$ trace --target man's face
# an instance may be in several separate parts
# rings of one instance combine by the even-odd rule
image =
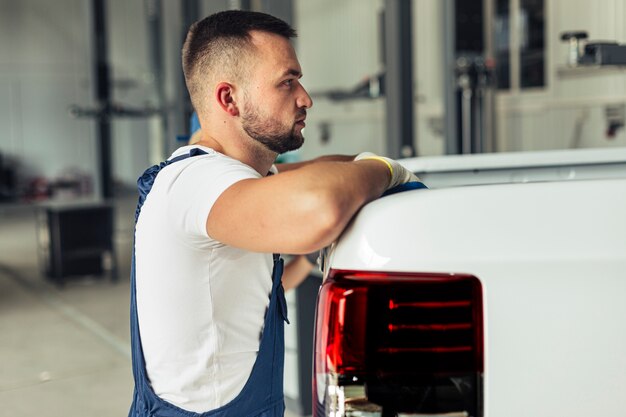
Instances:
[[[296,119],[288,118],[285,120],[277,115],[268,114],[268,112],[263,111],[263,106],[258,106],[247,100],[244,106],[244,111],[242,117],[242,126],[244,130],[250,137],[266,146],[270,150],[279,154],[300,148],[304,141],[302,130],[305,121],[297,122],[297,120],[305,118],[306,114],[304,109],[296,115]]]
[[[299,148],[303,143],[302,129],[305,125],[306,109],[312,106],[312,102],[306,91],[300,83],[301,69],[293,48],[288,40],[280,36],[261,32],[251,32],[256,51],[253,59],[254,67],[249,69],[250,77],[244,96],[244,105],[241,113],[243,129],[251,138],[261,143],[273,152],[282,153]]]

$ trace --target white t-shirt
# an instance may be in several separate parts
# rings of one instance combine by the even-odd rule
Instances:
[[[240,180],[261,177],[253,168],[206,147],[193,146],[178,149],[171,157],[186,153],[193,147],[199,147],[209,153],[182,160],[168,166],[159,173],[141,211],[136,227],[136,286],[139,326],[148,377],[156,395],[185,410],[201,412],[215,409],[233,400],[245,385],[257,356],[266,311],[271,291],[272,255],[250,252],[225,245],[209,237],[206,231],[206,220],[214,203],[224,190]]]

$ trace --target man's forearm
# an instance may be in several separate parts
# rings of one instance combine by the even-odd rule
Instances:
[[[297,287],[310,273],[314,266],[309,261],[305,255],[295,255],[290,262],[286,264],[283,272],[282,281],[285,291]]]
[[[314,159],[300,162],[288,163],[276,164],[279,173],[291,170],[300,168],[307,165],[318,162],[324,162],[333,161],[346,162],[353,161],[356,155],[326,155]]]
[[[256,179],[248,179],[237,182],[224,191],[214,204],[207,221],[207,234],[222,243],[251,251],[299,254],[310,253],[331,243],[341,232],[355,212],[365,204],[379,197],[388,187],[391,177],[389,167],[380,161],[371,159],[352,162],[323,161],[277,175]],[[275,233],[278,229],[289,233]]]

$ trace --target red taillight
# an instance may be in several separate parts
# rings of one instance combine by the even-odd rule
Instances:
[[[321,290],[318,304],[319,308],[325,310],[318,317],[316,334],[319,335],[316,341],[316,351],[325,368],[334,372],[343,373],[358,372],[365,359],[365,326],[355,326],[351,323],[355,317],[363,317],[365,313],[367,290],[363,288],[352,289],[341,286],[324,285]]]
[[[453,412],[462,407],[471,415],[478,415],[480,407],[477,401],[483,369],[482,291],[479,279],[469,275],[449,274],[422,274],[338,271],[332,271],[320,290],[316,323],[314,400],[315,417],[328,415],[343,416],[343,406],[338,397],[328,401],[329,391],[336,392],[341,388],[341,396],[349,404],[342,387],[350,387],[351,392],[363,392],[357,395],[362,404],[365,396],[368,407],[378,406],[406,412]],[[468,389],[459,389],[461,384]],[[407,392],[406,397],[398,392]]]

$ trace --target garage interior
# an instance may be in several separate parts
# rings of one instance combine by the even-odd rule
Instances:
[[[54,0],[0,0],[0,299],[0,416],[17,417],[126,416],[133,392],[129,326],[129,279],[137,178],[148,166],[162,161],[190,138],[192,107],[186,92],[180,66],[180,45],[190,23],[219,10],[244,9],[271,13],[291,23],[299,33],[294,43],[304,74],[302,81],[316,104],[309,112],[303,148],[280,156],[282,162],[302,161],[326,154],[357,154],[366,150],[397,159],[446,155],[626,147],[626,0],[340,0]],[[315,299],[322,277],[317,270],[287,296],[290,310],[297,318],[286,334],[285,391],[288,417],[311,415],[311,356]]]

